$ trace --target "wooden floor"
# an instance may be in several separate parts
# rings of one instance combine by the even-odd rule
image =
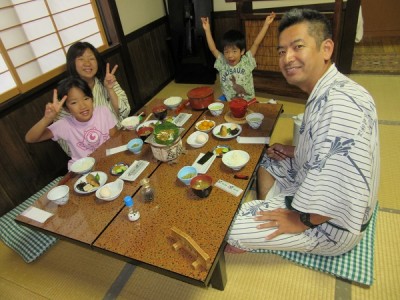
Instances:
[[[385,74],[400,74],[400,37],[376,37],[372,38],[364,37],[361,42],[356,44],[354,49],[351,73],[362,73]]]

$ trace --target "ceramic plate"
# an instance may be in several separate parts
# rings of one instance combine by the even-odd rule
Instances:
[[[93,174],[91,175],[95,176],[98,174],[100,178],[99,181],[100,186],[98,187],[96,187],[89,191],[85,191],[81,190],[76,186],[81,183],[87,183],[86,178],[86,177],[88,174],[84,175],[77,180],[74,185],[74,191],[80,194],[86,194],[93,193],[107,182],[108,177],[106,173],[99,171],[95,172],[90,172],[89,174]]]
[[[212,132],[215,137],[222,139],[231,139],[237,136],[242,132],[242,128],[239,124],[229,123],[224,123],[215,127]],[[220,135],[220,131],[222,126],[225,126],[228,130],[228,132],[226,136],[222,136]],[[235,134],[231,134],[230,132],[231,128],[235,128],[235,126],[238,130]]]

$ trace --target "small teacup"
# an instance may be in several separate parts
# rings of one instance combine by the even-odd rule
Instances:
[[[256,129],[260,127],[264,118],[264,115],[260,113],[251,113],[246,116],[246,120],[251,128]]]
[[[130,141],[129,142],[127,146],[128,150],[134,153],[135,154],[140,154],[143,146],[143,140],[140,138],[135,138]]]

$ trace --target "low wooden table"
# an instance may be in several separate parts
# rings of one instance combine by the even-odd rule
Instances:
[[[131,131],[121,131],[95,151],[92,156],[96,158],[96,170],[108,173],[111,165],[122,161],[130,163],[139,159],[148,160],[150,164],[135,182],[125,182],[124,191],[117,199],[111,202],[98,201],[93,193],[86,196],[76,194],[73,190],[73,185],[78,177],[71,178],[65,183],[72,188],[69,202],[64,206],[54,206],[43,196],[33,205],[55,214],[43,224],[33,221],[22,216],[16,217],[18,222],[31,227],[117,257],[130,263],[136,264],[171,277],[200,286],[207,286],[211,283],[214,288],[223,290],[226,283],[226,276],[224,252],[226,235],[237,210],[251,182],[259,160],[265,148],[263,144],[238,144],[236,139],[224,140],[217,138],[210,133],[209,140],[205,146],[199,149],[191,148],[186,142],[187,136],[195,130],[194,125],[200,118],[212,119],[218,124],[226,122],[224,115],[229,109],[226,104],[224,113],[216,118],[207,111],[192,111],[186,107],[186,111],[193,114],[191,118],[185,125],[185,131],[181,136],[188,153],[180,155],[177,164],[162,163],[154,161],[150,145],[145,145],[140,155],[134,155],[127,151],[105,157],[105,149],[119,146],[128,142],[135,134]],[[233,149],[241,149],[247,151],[251,158],[249,163],[239,172],[249,176],[248,180],[237,179],[233,177],[236,172],[224,166],[220,158],[216,158],[207,173],[216,181],[222,179],[243,189],[244,193],[236,197],[214,186],[212,192],[207,198],[201,199],[194,195],[189,188],[179,181],[176,176],[182,166],[192,164],[199,154],[211,150],[219,144],[228,145]],[[170,230],[174,226],[185,232],[210,256],[211,268],[192,269],[191,264],[195,259],[183,250],[175,251],[172,246],[175,241]],[[251,129],[248,124],[241,125],[243,129],[241,136],[257,137],[271,135],[282,109],[282,105],[260,104],[253,104],[251,110],[264,113],[265,117],[263,124],[259,130]],[[149,177],[152,185],[155,189],[155,201],[145,204],[138,196],[140,178]],[[141,218],[135,222],[130,222],[127,217],[128,213],[122,198],[127,195],[132,195],[135,200],[135,206],[140,212]],[[144,108],[147,112],[151,106],[156,105],[158,101],[154,101]]]

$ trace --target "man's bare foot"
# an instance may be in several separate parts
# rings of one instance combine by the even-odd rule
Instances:
[[[237,254],[241,254],[247,252],[247,251],[237,248],[229,244],[227,244],[224,251],[227,253]]]

